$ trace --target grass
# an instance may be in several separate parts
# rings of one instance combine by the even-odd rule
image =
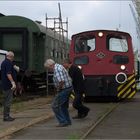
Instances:
[[[74,134],[70,136],[69,135],[67,139],[70,140],[74,140],[72,139],[76,140],[79,140],[80,138],[78,135]]]
[[[17,112],[25,110],[32,107],[33,106],[40,104],[41,104],[45,103],[44,104],[48,101],[46,100],[51,100],[52,99],[48,96],[43,95],[45,96],[36,95],[31,95],[27,93],[24,94],[19,96],[14,96],[13,99],[11,107],[12,112]],[[1,113],[3,108],[2,107],[3,98],[3,94],[4,93],[0,92],[0,111]],[[47,99],[46,98],[47,96]]]

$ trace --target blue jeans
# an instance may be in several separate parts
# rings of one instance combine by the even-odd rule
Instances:
[[[71,124],[71,122],[68,109],[69,105],[69,97],[72,90],[72,86],[71,88],[64,89],[58,92],[58,93],[55,97],[52,103],[52,108],[54,112],[56,118],[60,124]]]

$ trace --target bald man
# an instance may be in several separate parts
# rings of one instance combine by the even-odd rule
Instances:
[[[10,116],[10,107],[12,102],[13,96],[13,94],[16,88],[16,77],[17,73],[15,68],[14,67],[13,61],[14,59],[14,53],[12,51],[8,51],[10,52],[7,52],[5,60],[2,62],[1,67],[1,74],[2,88],[4,96],[4,100],[3,104],[4,108],[3,113],[3,121],[12,121],[15,119]],[[18,69],[17,66],[16,68]]]

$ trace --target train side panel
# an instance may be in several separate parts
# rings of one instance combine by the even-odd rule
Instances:
[[[47,28],[41,24],[25,17],[17,16],[8,16],[0,15],[0,49],[6,50],[8,51],[10,50],[14,52],[15,56],[15,62],[24,72],[22,76],[25,77],[26,81],[22,83],[28,83],[33,88],[39,87],[35,84],[38,83],[41,87],[43,83],[46,84],[46,71],[44,67],[44,63],[47,58],[51,58],[60,63],[65,59],[68,58],[69,48],[70,41],[68,39],[64,38],[62,40],[62,36],[52,30]],[[25,86],[28,87],[28,85]],[[29,81],[31,82],[26,82]]]
[[[34,71],[43,72],[45,71],[44,66],[44,62],[46,58],[51,58],[57,61],[58,62],[62,62],[62,60],[68,57],[68,54],[70,41],[67,41],[67,39],[64,39],[65,43],[63,46],[62,40],[62,36],[60,40],[60,35],[49,29],[46,29],[46,27],[30,19],[24,17],[18,16],[1,16],[0,19],[0,49],[13,51],[15,54],[15,60],[17,64],[18,65],[24,69],[29,69],[27,70]]]

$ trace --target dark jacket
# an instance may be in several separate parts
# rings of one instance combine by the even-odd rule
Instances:
[[[75,93],[83,94],[84,92],[84,82],[83,75],[81,69],[80,69],[75,65],[71,65],[71,67],[69,69],[69,74],[72,79],[72,82]]]
[[[1,74],[2,88],[4,90],[8,90],[12,87],[11,83],[8,78],[7,75],[7,74],[11,74],[13,78],[13,79],[16,83],[16,72],[14,68],[13,67],[13,63],[9,60],[7,58],[2,62],[1,67]]]

